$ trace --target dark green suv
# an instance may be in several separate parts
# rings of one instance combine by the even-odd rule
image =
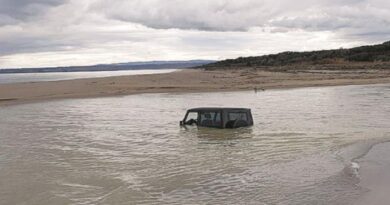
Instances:
[[[197,108],[189,109],[184,117],[183,121],[180,121],[180,125],[184,126],[187,125],[195,125],[201,127],[226,128],[235,128],[253,126],[253,120],[251,110],[246,108],[224,108],[208,107],[203,108]]]

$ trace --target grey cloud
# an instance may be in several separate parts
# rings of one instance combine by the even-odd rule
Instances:
[[[209,31],[244,31],[253,26],[262,26],[271,15],[280,8],[270,6],[266,1],[245,0],[237,1],[221,0],[213,1],[199,0],[195,1],[181,0],[162,1],[154,0],[142,0],[124,1],[120,0],[115,2],[104,0],[100,0],[91,7],[105,13],[108,17],[124,21],[139,23],[152,28],[163,29],[175,28],[184,29],[204,30]]]
[[[284,16],[270,21],[270,25],[280,28],[293,29],[301,29],[309,31],[330,31],[343,36],[346,38],[363,38],[366,40],[370,40],[370,38],[374,38],[380,41],[388,40],[390,32],[390,2],[382,2],[373,0],[375,1],[359,1],[359,3],[341,6],[333,5],[328,7],[318,8],[301,13],[294,16]]]
[[[13,24],[18,22],[27,20],[27,19],[35,16],[40,15],[45,12],[47,8],[60,5],[65,3],[69,0],[0,0],[0,25]]]
[[[326,31],[339,32],[340,35],[356,35],[372,30],[379,32],[389,32],[390,6],[390,2],[386,0],[323,0],[319,1],[307,0],[298,1],[284,0],[243,0],[239,1],[223,0],[199,0],[195,1],[181,0],[134,0],[130,1],[122,0],[113,1],[105,0],[98,0],[90,7],[93,9],[103,13],[109,18],[130,22],[138,23],[148,27],[159,29],[169,29],[174,28],[188,30],[223,31],[246,31],[255,27],[273,27],[273,32],[278,31],[284,32],[294,29],[302,29],[308,31]]]
[[[294,49],[300,49],[309,37],[321,43],[307,46],[314,49],[326,47],[330,41],[335,41],[336,48],[341,42],[346,43],[363,44],[369,42],[378,42],[390,39],[390,2],[386,0],[302,0],[298,1],[286,0],[101,0],[0,0],[0,56],[8,56],[27,55],[31,53],[41,53],[63,51],[73,53],[84,50],[90,49],[94,51],[101,49],[107,51],[104,55],[120,50],[124,56],[132,51],[135,55],[143,50],[154,50],[156,55],[168,56],[177,51],[179,57],[189,53],[206,56],[212,52],[214,56],[224,56],[226,52],[232,57],[241,55],[248,50],[248,54],[253,54],[274,52],[273,48]],[[160,52],[169,49],[171,52]],[[149,54],[141,54],[149,58]],[[268,45],[268,50],[263,45]]]
[[[0,40],[0,56],[4,55],[8,55],[18,53],[31,53],[51,51],[58,51],[65,50],[69,47],[81,47],[83,42],[78,41],[74,42],[67,40],[61,39],[61,40],[51,37],[45,36],[37,37],[20,36],[4,40]]]

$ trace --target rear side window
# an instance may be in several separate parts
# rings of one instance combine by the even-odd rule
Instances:
[[[229,112],[228,115],[228,119],[229,121],[240,120],[248,121],[248,116],[246,112]]]

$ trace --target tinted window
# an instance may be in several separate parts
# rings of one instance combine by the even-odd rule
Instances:
[[[247,113],[243,112],[230,112],[229,111],[228,116],[229,121],[240,120],[248,121],[248,118]]]
[[[200,124],[201,126],[210,127],[220,127],[222,126],[221,113],[219,112],[202,112],[200,115]]]

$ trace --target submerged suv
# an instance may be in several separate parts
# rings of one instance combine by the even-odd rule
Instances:
[[[195,108],[188,110],[183,120],[184,121],[180,121],[180,125],[195,125],[201,127],[226,128],[235,128],[253,126],[253,120],[251,110],[246,108],[221,108],[207,107],[205,108]]]

